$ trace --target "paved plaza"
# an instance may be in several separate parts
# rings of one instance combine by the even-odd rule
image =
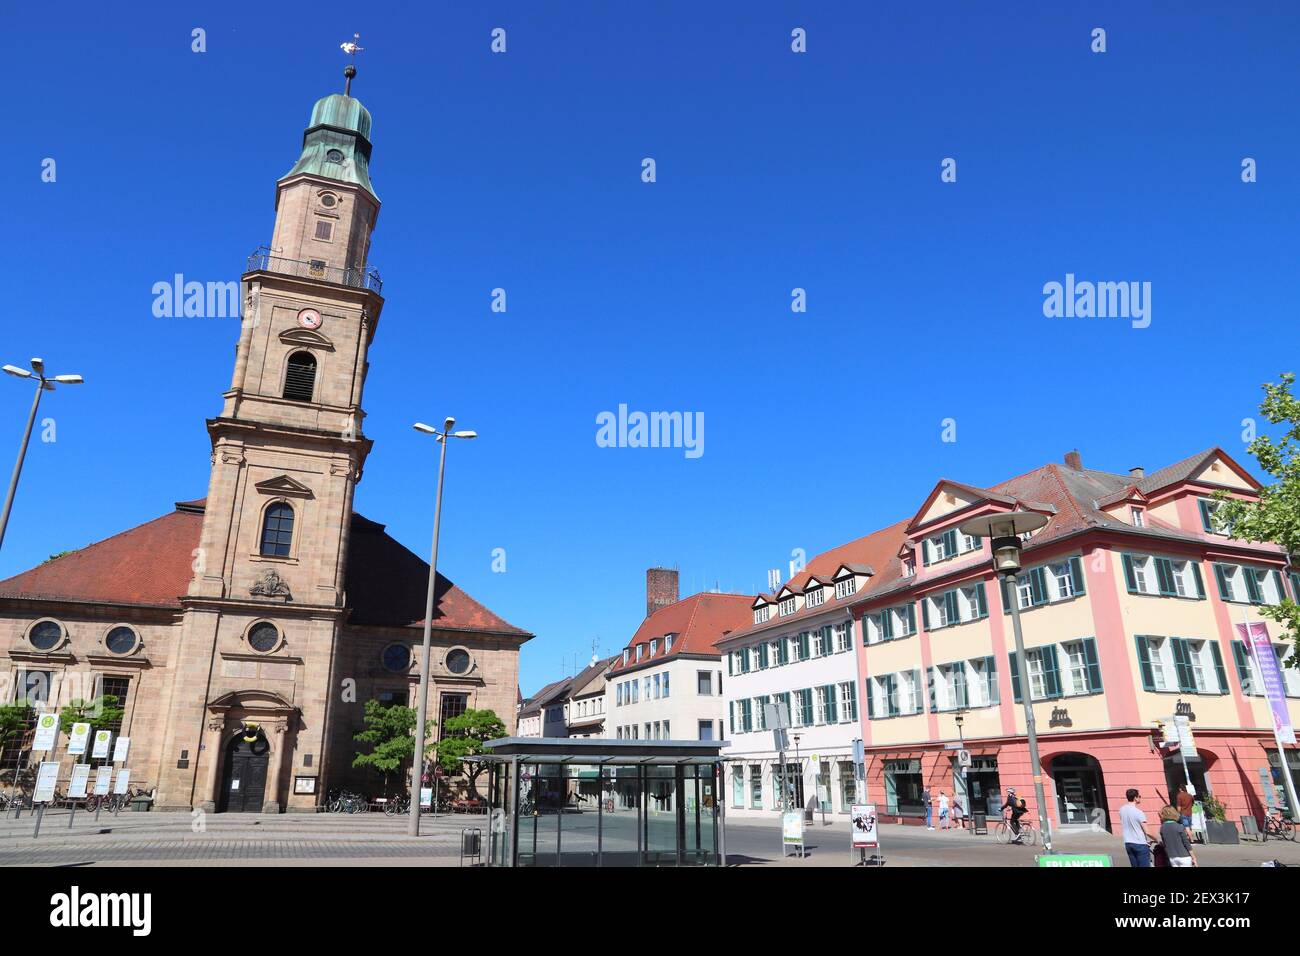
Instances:
[[[45,814],[39,838],[33,838],[34,818],[28,810],[16,821],[9,813],[0,822],[0,865],[71,866],[119,865],[136,866],[253,866],[282,864],[319,865],[459,866],[461,832],[466,826],[487,829],[484,816],[444,815],[423,818],[420,838],[406,836],[406,818],[371,814],[209,814],[197,820],[184,813],[103,813],[97,822],[92,814],[78,812],[70,828],[68,811],[60,809]],[[990,836],[977,837],[963,831],[927,831],[916,826],[881,825],[881,850],[886,866],[1033,866],[1041,847],[1001,846]],[[851,865],[848,820],[830,818],[825,826],[817,819],[805,828],[807,857],[781,856],[779,821],[730,823],[725,830],[728,866],[830,867]],[[1272,840],[1262,844],[1250,840],[1228,846],[1197,846],[1196,852],[1203,867],[1256,867],[1269,859],[1300,867],[1300,845]],[[1111,834],[1067,830],[1056,835],[1056,849],[1068,853],[1109,853],[1116,866],[1127,866],[1122,844]],[[565,814],[565,852],[580,849],[584,838],[594,846],[594,833],[587,834],[576,816]],[[671,827],[652,828],[652,848],[671,849]],[[634,824],[623,834],[616,823],[602,834],[606,840],[622,835],[635,847]],[[547,817],[539,817],[538,833],[543,842],[549,829]],[[531,838],[530,819],[521,826],[521,842]]]

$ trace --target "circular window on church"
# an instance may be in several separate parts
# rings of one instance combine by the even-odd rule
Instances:
[[[62,642],[64,635],[64,628],[59,622],[51,619],[44,619],[33,624],[28,633],[28,640],[32,647],[40,651],[50,651],[56,648]]]
[[[105,645],[110,653],[123,656],[131,654],[139,645],[139,638],[136,632],[131,627],[124,625],[119,625],[110,629],[105,637]]]
[[[344,160],[344,155],[341,150],[331,149],[326,152],[326,160],[331,163],[342,163]]]
[[[389,645],[382,651],[381,658],[383,666],[388,670],[394,672],[405,672],[409,669],[411,662],[411,653],[409,647],[403,644],[394,643]]]
[[[469,654],[464,648],[455,648],[448,652],[445,661],[445,665],[448,671],[454,674],[464,674],[469,670],[472,662]]]
[[[336,206],[338,199],[333,193],[322,193],[319,200],[322,206],[329,208]]]
[[[263,621],[253,625],[248,632],[247,639],[249,646],[254,650],[260,653],[269,653],[278,647],[281,639],[280,632],[276,625],[270,622]]]

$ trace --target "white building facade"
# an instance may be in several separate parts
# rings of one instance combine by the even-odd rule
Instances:
[[[851,805],[861,798],[862,782],[857,779],[853,744],[860,735],[858,686],[854,623],[848,611],[849,600],[868,580],[870,568],[845,565],[825,577],[800,575],[775,595],[760,595],[753,604],[754,625],[717,643],[727,668],[725,706],[728,731],[727,768],[723,792],[729,818],[772,818],[782,810],[781,763],[765,713],[766,704],[780,704],[789,716],[784,784],[793,794],[792,804],[813,813],[848,814]]]

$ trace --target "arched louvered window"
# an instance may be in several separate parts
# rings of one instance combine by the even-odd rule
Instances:
[[[265,513],[262,534],[261,555],[285,557],[290,555],[294,518],[293,508],[287,503],[277,502],[268,507]]]
[[[315,357],[310,352],[300,351],[289,355],[283,394],[284,398],[296,401],[311,401],[314,393],[314,383],[317,367]]]

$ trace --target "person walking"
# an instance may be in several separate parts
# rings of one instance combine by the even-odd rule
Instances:
[[[925,827],[929,830],[933,830],[933,808],[930,788],[928,786],[923,789],[921,797],[924,809]]]
[[[1120,809],[1120,816],[1122,836],[1131,867],[1142,868],[1151,866],[1150,838],[1145,830],[1145,815],[1139,806],[1141,798],[1137,788],[1129,788],[1126,792],[1126,804]]]
[[[939,795],[939,802],[938,800],[940,824],[941,829],[946,830],[950,829],[950,808],[949,799],[945,791],[941,791]]]
[[[1159,832],[1161,842],[1171,867],[1194,867],[1199,866],[1194,855],[1186,826],[1182,823],[1179,809],[1173,806],[1164,806],[1158,815],[1162,821]]]
[[[964,830],[965,828],[965,814],[961,796],[955,793],[952,802],[952,810],[955,827]]]
[[[1194,798],[1188,791],[1186,785],[1179,785],[1175,801],[1180,820],[1183,826],[1191,828]]]

